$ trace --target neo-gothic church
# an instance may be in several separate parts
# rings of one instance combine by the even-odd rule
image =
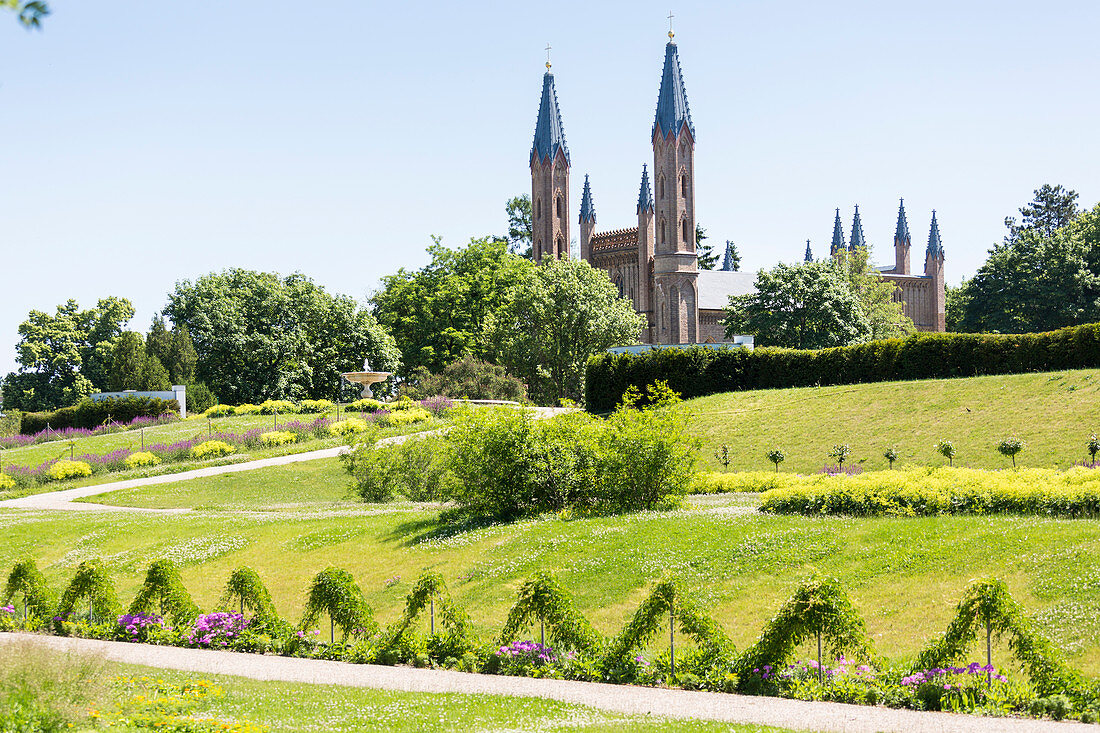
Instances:
[[[754,292],[755,273],[730,271],[728,261],[723,271],[699,270],[697,262],[694,157],[696,140],[676,45],[669,35],[651,137],[653,149],[652,172],[643,164],[637,207],[637,227],[596,233],[596,214],[590,182],[585,176],[580,207],[580,257],[606,272],[623,297],[631,299],[637,312],[647,317],[647,324],[638,341],[651,344],[718,343],[727,341],[722,320],[730,296]],[[547,64],[531,156],[533,253],[535,260],[570,257],[569,206],[569,178],[571,162],[556,96],[554,77]],[[881,272],[884,278],[898,285],[894,295],[921,331],[944,331],[944,305],[943,252],[934,213],[923,275],[911,275],[909,265],[910,238],[904,210],[901,206],[895,238],[895,267]],[[838,208],[831,253],[834,257],[865,244],[857,206],[850,244],[846,245]],[[807,259],[813,258],[807,242]]]

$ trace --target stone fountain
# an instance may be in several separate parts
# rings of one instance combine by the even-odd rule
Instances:
[[[363,371],[344,373],[340,375],[350,383],[363,386],[361,396],[364,398],[374,398],[371,388],[372,384],[382,383],[392,375],[392,373],[370,371],[368,360],[364,359]]]

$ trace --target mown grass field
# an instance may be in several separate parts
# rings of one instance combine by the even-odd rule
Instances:
[[[0,568],[33,556],[58,591],[83,558],[106,557],[125,601],[132,597],[150,560],[167,555],[181,564],[184,582],[202,608],[214,608],[229,572],[242,565],[255,567],[268,585],[282,615],[296,622],[310,577],[328,565],[352,571],[382,623],[397,619],[412,582],[426,568],[440,572],[486,639],[501,626],[521,582],[540,569],[553,570],[601,632],[612,635],[621,628],[656,580],[669,573],[685,581],[741,648],[749,643],[813,567],[837,576],[852,595],[882,655],[900,661],[944,629],[964,588],[974,577],[999,576],[1078,667],[1100,676],[1100,523],[1090,520],[1056,520],[1037,517],[813,518],[762,515],[755,511],[756,495],[697,497],[682,511],[579,519],[547,517],[454,533],[438,523],[438,506],[407,504],[371,506],[345,498],[351,486],[335,459],[132,490],[99,497],[95,501],[158,508],[201,507],[183,515],[42,512],[1,514]],[[1004,648],[997,650],[1001,663],[1009,662]]]
[[[943,438],[954,442],[958,453],[954,464],[980,468],[1005,468],[1011,464],[994,449],[999,440],[1014,434],[1027,445],[1016,461],[1019,465],[1039,467],[1065,467],[1089,458],[1084,445],[1091,433],[1100,433],[1100,369],[1047,373],[726,393],[690,400],[692,431],[704,441],[701,456],[705,466],[714,471],[721,467],[713,454],[723,444],[728,446],[731,459],[729,470],[759,470],[772,468],[764,453],[777,446],[787,452],[781,471],[819,472],[826,463],[836,463],[827,455],[834,444],[847,443],[854,449],[850,461],[871,469],[888,468],[882,452],[895,445],[901,454],[900,464],[939,465],[947,462],[932,447]]]

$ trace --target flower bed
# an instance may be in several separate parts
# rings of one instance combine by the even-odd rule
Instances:
[[[130,421],[122,423],[113,421],[105,425],[90,429],[80,428],[67,428],[60,430],[48,429],[29,435],[16,435],[0,437],[0,451],[48,442],[71,440],[116,433],[175,422],[179,420],[178,415],[169,413],[156,417],[137,417]]]

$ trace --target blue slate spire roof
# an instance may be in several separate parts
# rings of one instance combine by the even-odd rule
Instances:
[[[866,248],[867,246],[864,236],[858,209],[858,205],[856,205],[852,228],[851,239],[849,245],[849,250],[854,250],[858,247]]]
[[[933,210],[928,244],[927,249],[927,254],[937,257],[943,257],[944,253],[937,222],[935,209]]]
[[[586,173],[581,201],[580,214],[580,222],[583,223],[587,222],[596,223],[596,214],[592,198],[588,175]]]
[[[559,108],[557,100],[553,74],[548,71],[543,76],[542,93],[531,155],[533,157],[537,155],[541,163],[555,158],[559,150],[563,153],[567,164],[571,162],[566,142]]]
[[[840,211],[837,207],[830,249],[830,254],[835,255],[839,252],[843,251],[846,247],[842,224],[840,216]]]
[[[678,133],[685,123],[694,139],[695,131],[690,114],[685,87],[680,66],[676,44],[670,41],[667,45],[653,131],[655,134],[659,128],[662,136]]]
[[[732,241],[727,240],[721,271],[736,271],[734,252],[734,246]]]
[[[900,198],[899,207],[899,211],[895,236],[895,240],[909,240],[910,238],[904,207],[904,200]]]
[[[654,208],[654,204],[652,192],[649,179],[647,167],[643,163],[643,171],[641,179],[637,209],[639,215],[645,211],[653,212]]]
[[[806,241],[806,247],[804,255],[804,262],[813,262],[813,256],[810,241],[808,238]]]

